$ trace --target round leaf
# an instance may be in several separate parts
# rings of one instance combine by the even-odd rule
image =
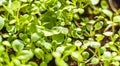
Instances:
[[[89,58],[89,53],[85,51],[85,52],[82,53],[82,55],[85,59]]]
[[[24,48],[24,44],[21,42],[23,41],[21,41],[17,39],[12,42],[12,46],[15,52],[16,51],[17,52],[22,50]]]
[[[102,28],[103,24],[101,22],[97,22],[94,27],[95,27],[95,30],[100,30]]]
[[[44,57],[44,53],[42,49],[38,48],[36,48],[34,52],[36,57],[39,59],[43,58]]]
[[[41,66],[47,66],[47,63],[43,61],[40,65]]]
[[[46,54],[45,55],[45,62],[48,63],[53,59],[53,58],[52,54],[48,53]]]
[[[92,4],[93,5],[97,5],[98,4],[100,0],[90,0]]]
[[[105,51],[103,55],[105,59],[111,58],[111,53],[107,51],[106,53]]]
[[[93,57],[91,61],[92,64],[98,64],[99,63],[99,59],[95,57]]]

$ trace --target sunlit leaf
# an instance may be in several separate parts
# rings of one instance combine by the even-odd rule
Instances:
[[[120,22],[120,16],[114,16],[113,18],[113,22]]]

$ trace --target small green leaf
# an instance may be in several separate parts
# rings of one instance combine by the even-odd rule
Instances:
[[[95,37],[96,35],[96,39],[98,42],[104,39],[105,36],[104,36],[100,34],[96,34]]]
[[[18,1],[14,1],[13,3],[12,1],[11,8],[13,10],[15,10],[20,7],[20,2]]]
[[[52,47],[52,45],[50,43],[46,42],[44,42],[44,47],[48,50],[50,51]]]
[[[113,22],[120,22],[120,16],[114,16],[113,18]]]
[[[78,14],[74,14],[73,16],[75,20],[79,20],[80,18]]]
[[[113,34],[113,32],[108,32],[110,31],[102,33],[106,36],[112,36]]]
[[[113,64],[115,66],[119,66],[120,65],[119,61],[114,61],[110,64]]]
[[[83,61],[83,57],[81,55],[78,51],[74,51],[76,52],[72,52],[71,57],[78,62],[79,62]]]
[[[108,51],[106,51],[106,53],[105,51],[103,55],[104,59],[112,58],[110,57],[112,56],[111,53]]]
[[[42,61],[44,62],[40,63],[40,66],[48,66],[46,62]]]
[[[72,41],[72,38],[68,37],[70,38],[66,38],[68,39],[65,41],[70,42]]]
[[[98,48],[102,45],[98,42],[96,42],[90,41],[89,44],[92,48]]]
[[[57,8],[60,8],[61,6],[61,2],[58,1],[56,5]]]
[[[104,66],[110,66],[110,64],[111,62],[106,60],[105,62],[104,60]]]
[[[105,47],[101,47],[100,49],[100,53],[103,54],[106,50],[106,48]]]
[[[25,62],[26,62],[32,58],[33,56],[33,52],[30,50],[21,50],[23,51],[19,52],[17,58]]]
[[[2,53],[5,49],[3,45],[0,45],[0,53]]]
[[[110,10],[105,9],[103,10],[102,10],[104,14],[108,16],[110,19],[112,18],[113,14]]]
[[[57,52],[53,52],[52,55],[56,58],[61,57],[61,53]]]
[[[33,33],[31,36],[31,40],[35,42],[36,41],[42,37],[36,33]]]
[[[51,53],[46,53],[48,54],[45,54],[44,58],[45,56],[45,62],[48,63],[53,59],[53,57]]]
[[[14,20],[16,19],[12,20],[8,23],[11,24],[15,24],[16,20]]]
[[[117,51],[117,47],[115,45],[111,44],[109,44],[110,49],[113,51]]]
[[[85,59],[89,58],[89,53],[85,51],[82,53],[82,55],[84,58]]]
[[[79,14],[83,14],[85,12],[84,9],[80,8],[78,8]]]
[[[53,41],[57,42],[57,44],[61,44],[64,40],[64,35],[62,34],[55,34],[57,35],[53,35],[52,38]]]
[[[91,60],[91,63],[94,64],[98,64],[99,63],[99,59],[95,57],[94,56]]]
[[[76,46],[78,47],[82,45],[82,43],[78,40],[76,40],[75,43]]]
[[[68,28],[62,28],[60,32],[63,34],[68,34],[69,31]]]
[[[102,4],[100,4],[103,9],[107,9],[109,6],[108,7],[108,2],[106,0],[102,0],[101,3]]]
[[[14,51],[18,52],[22,50],[24,47],[24,45],[21,40],[16,39],[16,41],[15,39],[12,43],[12,46],[14,50]]]
[[[66,62],[62,59],[59,57],[55,59],[55,64],[56,62],[57,66],[68,66]]]
[[[35,55],[38,59],[40,59],[44,57],[44,53],[42,49],[38,48],[37,47],[34,51]]]
[[[103,25],[102,22],[97,22],[94,27],[95,27],[95,30],[100,30],[101,29]]]
[[[112,56],[115,56],[113,57],[117,56],[117,52],[112,52]]]
[[[46,36],[52,36],[54,34],[52,32],[48,31],[43,31],[45,37]]]
[[[98,4],[100,0],[90,0],[92,5],[97,5]]]
[[[5,22],[4,21],[4,17],[3,19],[0,15],[0,29],[1,31],[4,26]]]
[[[16,66],[20,66],[21,64],[20,60],[16,59],[13,60],[15,61],[13,61]]]
[[[92,31],[93,30],[93,26],[89,25],[87,25],[86,28],[88,31]]]
[[[2,44],[8,47],[12,46],[11,45],[9,41],[3,41]]]
[[[116,56],[112,59],[119,61],[120,61],[120,56]]]
[[[37,66],[39,65],[35,62],[31,61],[27,64],[30,64],[30,66]]]
[[[58,47],[56,48],[56,52],[63,53],[65,49],[65,47],[63,46]]]

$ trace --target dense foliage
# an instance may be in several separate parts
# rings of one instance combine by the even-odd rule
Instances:
[[[120,20],[119,10],[114,12],[114,10],[111,10],[109,4],[107,0],[55,0],[0,0],[0,66],[69,66],[73,64],[75,65],[74,63],[75,61],[77,66],[84,66],[97,65],[108,66],[112,65],[116,66],[120,66],[120,36],[120,32],[119,28]]]

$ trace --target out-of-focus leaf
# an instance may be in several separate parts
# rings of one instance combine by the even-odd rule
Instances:
[[[117,56],[112,59],[119,61],[120,61],[120,56]]]
[[[4,21],[4,17],[3,19],[0,15],[0,29],[1,31],[4,26],[5,22]]]
[[[120,16],[114,16],[113,18],[113,22],[120,22]]]
[[[26,62],[32,58],[33,56],[33,52],[30,50],[24,50],[20,51],[17,57],[19,59],[25,62]]]
[[[44,57],[44,53],[42,49],[38,48],[37,47],[34,51],[35,55],[38,59],[40,59]]]
[[[20,2],[18,1],[14,1],[13,3],[12,1],[11,8],[13,10],[15,10],[20,7]]]
[[[83,60],[83,58],[81,54],[77,51],[76,52],[72,52],[71,57],[78,62],[82,62]]]
[[[39,65],[35,62],[31,61],[27,64],[30,64],[30,66],[37,66]]]
[[[109,10],[105,9],[103,10],[102,10],[105,15],[107,15],[111,20],[111,18],[113,15],[113,13]]]
[[[45,62],[48,63],[53,59],[53,57],[51,53],[46,53],[48,54],[45,54],[44,58],[45,56]]]
[[[92,5],[97,5],[99,2],[99,0],[90,0]]]
[[[15,39],[12,43],[12,46],[14,50],[14,51],[18,52],[22,50],[24,47],[24,45],[21,40],[16,39],[16,41]]]
[[[58,66],[68,66],[66,62],[65,64],[65,61],[60,58],[56,58],[55,61],[57,65]]]
[[[54,25],[55,27],[55,23],[57,19],[55,13],[53,11],[49,11],[47,12],[41,16],[41,18],[42,24],[47,23],[44,25],[46,28],[50,28],[49,29],[53,27]]]
[[[46,62],[42,61],[44,62],[40,63],[40,66],[48,66]]]
[[[1,43],[3,39],[2,38],[1,34],[0,36],[0,43]]]
[[[56,44],[61,44],[64,40],[64,35],[62,34],[57,34],[52,36],[53,41],[56,41],[58,43]]]
[[[89,58],[89,53],[85,51],[82,53],[82,55],[84,58],[85,59]]]
[[[102,33],[106,36],[112,36],[113,34],[113,32],[108,32],[110,31]]]
[[[34,41],[36,41],[42,37],[38,34],[37,33],[33,33],[31,36],[31,40]]]
[[[96,34],[95,37],[96,35],[96,39],[98,42],[104,39],[105,36],[104,36],[100,34]]]
[[[98,64],[99,63],[99,59],[95,57],[93,57],[91,61],[92,64]]]

